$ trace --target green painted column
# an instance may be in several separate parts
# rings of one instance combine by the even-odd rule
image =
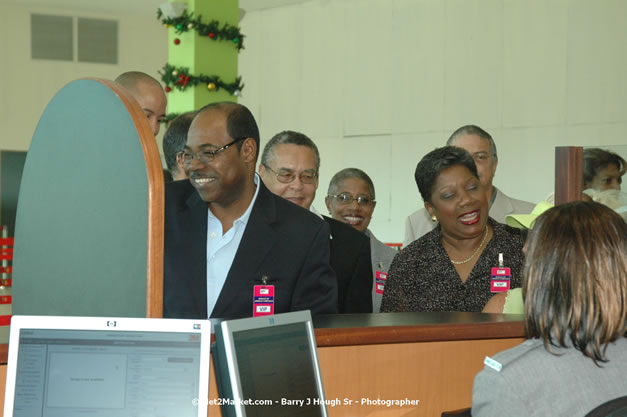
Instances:
[[[205,75],[210,76],[217,75],[226,83],[233,83],[238,75],[238,55],[239,51],[236,43],[231,40],[213,40],[208,36],[200,36],[198,31],[193,29],[181,34],[175,33],[175,28],[171,27],[168,35],[169,64],[175,67],[189,67],[189,74],[194,76]],[[189,87],[182,91],[174,88],[168,93],[168,113],[182,113],[187,111],[196,110],[211,102],[228,101],[236,102],[238,98],[222,88],[217,91],[210,91],[206,83],[201,83],[194,87]],[[225,23],[235,26],[239,26],[239,17],[238,0],[188,0],[188,13],[193,13],[194,18],[200,15],[204,24],[209,24],[211,20],[217,20],[222,28]],[[175,44],[177,38],[180,42]]]

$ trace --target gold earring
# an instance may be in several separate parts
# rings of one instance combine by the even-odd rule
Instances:
[[[432,215],[431,218],[432,222],[434,222],[434,223],[438,221],[436,216],[434,215]]]

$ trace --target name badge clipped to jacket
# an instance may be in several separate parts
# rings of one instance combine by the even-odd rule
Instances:
[[[504,266],[503,255],[502,253],[499,253],[499,266],[491,268],[491,283],[490,285],[492,293],[497,293],[509,291],[510,287],[511,269]]]
[[[383,295],[388,273],[382,271],[383,265],[380,261],[378,265],[379,269],[379,270],[376,271],[375,278],[375,293],[381,295]]]
[[[275,290],[274,285],[267,285],[268,277],[264,275],[262,278],[263,285],[255,285],[254,288],[253,311],[253,317],[265,316],[274,314],[274,298]]]

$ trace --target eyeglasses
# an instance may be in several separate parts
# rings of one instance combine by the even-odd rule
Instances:
[[[297,175],[294,171],[285,169],[280,169],[279,172],[275,171],[271,168],[265,164],[263,164],[264,167],[276,175],[278,181],[282,183],[290,183],[294,181]],[[306,171],[299,174],[298,175],[301,183],[306,184],[313,184],[315,181],[318,175],[316,172]]]
[[[191,165],[194,158],[197,158],[200,162],[205,164],[210,163],[215,159],[216,155],[222,152],[238,142],[248,138],[244,137],[243,138],[239,138],[213,151],[209,150],[203,150],[197,153],[187,150],[177,153],[177,155],[185,166]]]
[[[340,205],[349,205],[353,203],[353,201],[357,201],[358,205],[362,206],[366,206],[374,204],[375,200],[365,196],[359,196],[356,198],[350,194],[346,193],[342,193],[335,195],[333,194],[329,194],[328,197],[335,198]]]
[[[488,161],[492,156],[492,155],[486,152],[478,152],[471,155],[477,164],[478,163],[484,163]]]

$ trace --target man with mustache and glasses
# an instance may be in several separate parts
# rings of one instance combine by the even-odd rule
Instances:
[[[337,285],[335,275],[329,264],[328,225],[313,214],[284,200],[270,192],[255,173],[259,144],[259,131],[253,116],[245,106],[227,102],[210,104],[199,111],[189,129],[185,149],[178,156],[190,180],[166,184],[165,216],[164,297],[164,317],[191,318],[236,318],[310,309],[313,315],[337,313]]]
[[[259,174],[270,191],[314,213],[329,224],[330,232],[328,243],[330,250],[330,263],[336,274],[338,283],[338,313],[371,313],[373,309],[371,292],[373,285],[369,238],[342,222],[319,214],[312,206],[318,184],[318,176],[320,164],[320,157],[317,147],[311,139],[302,133],[291,131],[284,131],[274,136],[265,146],[259,167]]]

